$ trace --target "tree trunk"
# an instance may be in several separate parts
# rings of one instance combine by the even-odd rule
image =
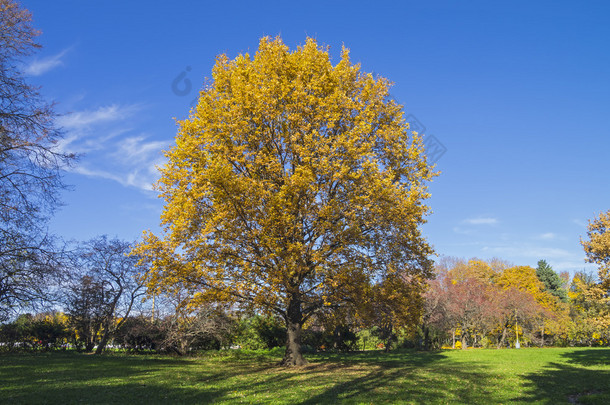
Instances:
[[[87,352],[91,352],[93,349],[95,345],[95,340],[93,337],[89,336],[88,335],[85,345],[85,351]]]
[[[497,347],[498,349],[502,347],[504,344],[507,332],[507,330],[506,325],[503,329],[503,330],[501,338],[498,343]]]
[[[390,324],[386,327],[387,331],[387,337],[384,350],[386,353],[390,351],[391,346],[393,338],[392,334],[393,332],[393,325],[392,323],[388,323]]]
[[[429,331],[429,327],[425,326],[424,329],[424,350],[428,351],[429,349],[430,351],[430,342]]]
[[[95,354],[98,355],[102,353],[106,346],[109,339],[110,334],[107,328],[104,332],[102,337],[96,349]]]
[[[462,345],[462,350],[467,349],[468,347],[466,335],[465,333],[462,333],[462,337],[461,341]]]
[[[103,328],[104,332],[99,344],[95,352],[96,355],[101,354],[105,348],[109,339],[111,335],[110,329],[111,325],[114,321],[115,317],[115,311],[120,298],[123,294],[123,288],[120,288],[115,297],[111,305],[107,310],[107,312],[103,322]],[[131,300],[125,313],[121,320],[115,325],[115,330],[119,328],[125,321],[129,315],[132,306],[135,298],[132,292]]]
[[[294,298],[289,304],[286,318],[287,328],[287,338],[284,358],[283,359],[280,364],[286,367],[301,366],[307,364],[307,360],[303,357],[301,345],[301,336],[303,317],[301,310],[300,300]]]

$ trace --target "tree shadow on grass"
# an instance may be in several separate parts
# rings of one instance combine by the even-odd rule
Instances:
[[[363,366],[373,369],[360,376],[345,379],[326,391],[308,399],[305,404],[344,402],[394,403],[398,402],[421,403],[467,403],[472,404],[496,402],[492,392],[494,384],[485,366],[473,363],[467,370],[462,365],[447,361],[447,356],[438,352],[420,352],[402,353],[386,353],[381,356],[374,353],[354,356],[348,364]]]
[[[311,364],[303,368],[283,369],[270,359],[242,361],[170,358],[76,356],[44,359],[42,368],[37,369],[34,359],[25,360],[27,364],[21,372],[13,376],[4,367],[0,367],[0,386],[13,388],[0,388],[0,402],[13,403],[179,403],[189,404],[210,403],[300,403],[307,404],[330,403],[394,403],[398,402],[421,403],[498,403],[498,398],[493,394],[494,382],[485,366],[470,363],[468,367],[450,360],[442,353],[413,352],[391,353],[358,353],[347,355],[319,355],[310,357]],[[12,363],[21,364],[21,358]]]
[[[586,349],[563,353],[561,356],[565,359],[566,363],[552,362],[543,371],[529,374],[524,376],[526,390],[525,395],[514,400],[547,404],[606,404],[610,403],[610,353],[610,349]]]
[[[214,402],[225,397],[230,388],[218,383],[226,379],[264,371],[268,365],[237,364],[214,370],[203,370],[192,367],[199,360],[192,358],[176,358],[152,356],[95,356],[71,353],[65,354],[53,353],[45,355],[13,355],[0,357],[0,404],[77,403],[190,403],[197,404]]]
[[[610,365],[610,348],[590,348],[567,352],[561,355],[569,362],[576,365],[587,366]]]
[[[447,360],[447,356],[440,352],[411,352],[381,353],[377,352],[345,354],[329,354],[314,356],[310,365],[299,371],[295,371],[293,381],[299,383],[293,386],[293,390],[306,390],[299,403],[308,404],[331,403],[394,403],[398,402],[421,403],[493,403],[495,398],[493,392],[494,384],[484,365],[473,364],[467,370],[461,365]]]
[[[217,392],[216,402],[231,402],[237,393],[242,393],[241,402],[256,403],[262,402],[315,404],[326,403],[394,403],[399,402],[422,403],[493,403],[495,398],[492,392],[494,385],[491,377],[484,366],[475,364],[467,371],[463,365],[447,361],[447,357],[443,353],[414,352],[382,353],[322,354],[309,357],[310,364],[304,367],[289,369],[282,368],[276,364],[270,364],[264,369],[249,370],[243,367],[242,374],[231,376],[222,375],[228,381],[232,391]],[[202,381],[220,377],[207,375],[199,377]]]
[[[348,354],[342,353],[319,353],[310,357],[314,362],[327,361],[335,362],[339,361],[346,364],[353,363],[363,364],[368,363],[391,365],[407,365],[417,367],[431,364],[431,363],[446,359],[448,357],[442,352],[419,351],[411,350],[398,350],[389,352],[375,351],[353,352]]]

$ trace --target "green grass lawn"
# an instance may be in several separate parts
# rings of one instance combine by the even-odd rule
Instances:
[[[442,403],[486,404],[522,402],[548,404],[575,403],[610,404],[610,349],[594,348],[549,348],[544,349],[446,351],[429,353],[412,351],[390,353],[370,352],[347,354],[309,355],[310,365],[299,369],[284,369],[277,366],[282,352],[264,354],[232,352],[195,358],[180,358],[163,356],[105,355],[100,357],[74,353],[0,354],[0,403],[18,404],[111,403],[147,404],[162,403],[302,403],[307,404],[330,403],[410,403],[419,404]]]

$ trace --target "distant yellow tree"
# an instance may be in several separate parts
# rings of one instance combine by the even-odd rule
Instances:
[[[521,291],[530,293],[539,302],[547,298],[543,293],[544,291],[544,284],[540,281],[536,275],[536,270],[529,266],[516,266],[505,269],[497,279],[497,284],[506,289],[511,288],[515,288]]]
[[[482,260],[476,258],[472,258],[467,262],[461,261],[457,261],[455,265],[451,269],[448,274],[451,279],[455,282],[462,282],[470,280],[476,280],[487,283],[492,283],[497,278],[499,273],[488,263]]]
[[[568,327],[569,319],[569,312],[568,305],[564,303],[557,297],[545,290],[545,286],[539,279],[536,274],[536,269],[529,266],[518,266],[505,269],[496,282],[504,289],[514,288],[520,291],[529,293],[545,311],[539,312],[538,319],[544,341],[544,332],[549,333],[556,334]]]
[[[599,265],[599,278],[603,288],[610,289],[610,210],[605,213],[600,213],[593,221],[589,221],[588,229],[587,233],[589,240],[585,241],[581,240],[584,249],[587,256],[587,261]]]
[[[506,289],[513,288],[531,294],[538,303],[549,310],[554,312],[565,309],[557,298],[549,292],[545,290],[545,286],[539,279],[536,274],[536,269],[529,266],[515,266],[504,270],[497,280],[497,284]]]
[[[168,159],[157,187],[166,202],[162,216],[163,235],[159,237],[147,232],[137,251],[151,266],[145,277],[151,290],[189,289],[191,307],[208,302],[227,302],[275,312],[284,318],[288,329],[284,365],[300,365],[306,363],[301,353],[301,329],[304,322],[319,310],[355,305],[390,273],[402,272],[401,280],[419,280],[430,276],[431,263],[428,258],[432,251],[419,229],[430,209],[423,203],[428,196],[427,183],[435,174],[425,158],[421,137],[409,131],[400,106],[389,97],[389,81],[361,72],[359,65],[352,64],[345,48],[339,62],[333,66],[327,51],[311,39],[292,53],[280,39],[263,38],[254,57],[244,54],[231,61],[224,55],[218,56],[210,84],[201,91],[198,105],[180,125],[175,146],[165,154]],[[397,284],[396,294],[409,295],[409,282]]]
[[[568,294],[573,306],[575,320],[574,324],[575,332],[584,340],[591,344],[594,339],[599,339],[602,337],[606,339],[610,338],[610,298],[607,293],[607,288],[602,287],[600,283],[595,282],[592,277],[587,277],[586,273],[577,273],[573,279],[571,289]]]

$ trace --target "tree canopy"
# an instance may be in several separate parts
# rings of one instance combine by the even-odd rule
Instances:
[[[359,65],[351,63],[348,50],[344,48],[339,62],[333,66],[328,51],[311,39],[291,53],[281,39],[262,38],[256,55],[243,54],[231,61],[223,54],[216,59],[211,82],[201,91],[199,101],[188,119],[180,122],[175,146],[166,153],[168,161],[156,186],[165,200],[161,237],[147,233],[136,251],[152,264],[145,277],[151,290],[190,289],[190,305],[212,302],[229,302],[277,313],[287,321],[288,337],[284,365],[298,365],[304,362],[300,349],[300,333],[303,323],[319,310],[366,303],[374,285],[398,277],[402,283],[390,283],[407,292],[412,288],[420,288],[430,275],[432,250],[419,229],[430,209],[423,203],[428,196],[427,183],[435,174],[426,160],[420,135],[409,130],[400,105],[390,98],[388,79],[361,72]]]
[[[599,277],[602,284],[606,289],[610,288],[610,210],[605,213],[600,213],[594,220],[589,222],[587,234],[589,239],[581,242],[587,256],[587,261],[599,265]]]
[[[566,291],[564,287],[564,281],[560,277],[545,260],[540,260],[537,264],[536,273],[537,277],[544,285],[546,290],[564,302],[567,302],[568,299]]]
[[[427,340],[432,328],[446,336],[451,335],[455,346],[455,337],[460,335],[462,348],[466,348],[468,344],[476,344],[478,340],[484,346],[489,347],[494,343],[498,348],[506,346],[509,340],[515,340],[517,336],[511,334],[519,329],[519,334],[527,331],[528,342],[536,341],[543,347],[546,339],[565,335],[570,320],[568,305],[552,294],[537,277],[535,268],[527,266],[512,266],[497,259],[488,262],[477,259],[466,261],[453,258],[445,258],[436,265],[436,278],[429,282],[430,287],[426,292],[426,311],[423,318],[423,336]],[[426,347],[432,342],[426,341]]]

